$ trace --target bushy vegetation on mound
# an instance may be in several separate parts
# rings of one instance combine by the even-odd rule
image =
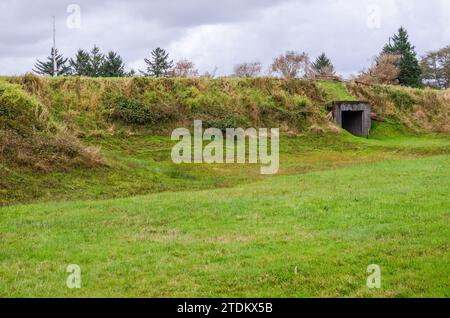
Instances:
[[[216,79],[200,78],[161,78],[157,79],[140,77],[121,79],[61,78],[43,78],[30,75],[24,77],[9,79],[21,85],[24,90],[34,95],[52,111],[57,119],[64,121],[67,126],[83,134],[126,127],[133,130],[143,128],[154,131],[161,131],[161,127],[177,127],[191,123],[193,119],[201,119],[209,126],[224,128],[240,126],[245,127],[279,127],[287,131],[304,131],[314,125],[329,126],[326,116],[327,111],[325,105],[334,98],[323,88],[312,82],[300,80],[287,81],[268,78],[241,79],[237,78]]]
[[[47,171],[77,166],[95,166],[103,163],[100,155],[92,148],[83,147],[75,137],[65,130],[63,123],[58,123],[52,120],[48,109],[35,97],[29,95],[22,90],[20,86],[0,81],[0,158],[3,164],[8,162],[8,166],[25,166],[36,170]],[[2,165],[1,175],[7,173],[6,167]]]
[[[418,132],[450,132],[450,94],[447,92],[428,88],[424,89],[417,89],[398,86],[378,85],[369,86],[353,84],[348,84],[348,89],[353,95],[360,99],[369,101],[372,105],[373,111],[382,116],[388,121],[401,124],[413,131]]]
[[[140,77],[128,78],[45,78],[31,75],[9,78],[10,82],[16,83],[45,106],[56,121],[63,124],[71,131],[79,135],[116,133],[122,131],[160,133],[177,127],[190,125],[194,119],[202,119],[205,125],[224,129],[230,127],[279,127],[283,132],[300,133],[312,130],[323,132],[337,132],[327,117],[329,103],[333,101],[362,100],[371,102],[375,112],[393,123],[399,123],[417,131],[450,132],[450,99],[445,92],[429,89],[415,89],[396,86],[373,85],[369,86],[351,83],[297,80],[283,80],[272,78],[157,78]]]
[[[4,130],[6,129],[15,131],[18,134],[22,136],[29,136],[38,131],[46,130],[48,122],[47,113],[43,106],[38,102],[36,98],[27,95],[19,86],[0,81],[0,127]]]
[[[219,79],[197,78],[83,78],[50,78],[27,75],[0,79],[0,205],[39,200],[55,200],[121,197],[154,192],[223,187],[259,180],[258,167],[250,165],[174,165],[170,156],[173,143],[169,140],[172,129],[178,127],[192,127],[193,119],[202,119],[205,126],[224,129],[231,127],[279,127],[282,133],[280,142],[281,174],[295,174],[370,161],[428,155],[448,152],[448,136],[418,135],[418,132],[449,131],[449,93],[389,86],[365,86],[335,82],[295,80],[282,80],[270,78],[225,78]],[[353,137],[337,128],[327,117],[329,103],[338,100],[369,100],[373,106],[374,111],[389,122],[374,123],[370,140]],[[107,164],[108,168],[86,169]]]

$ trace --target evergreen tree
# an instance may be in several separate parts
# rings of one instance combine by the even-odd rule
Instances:
[[[169,71],[173,66],[173,61],[169,59],[169,54],[165,50],[158,47],[150,53],[152,55],[151,59],[146,59],[144,60],[147,65],[147,71],[139,71],[143,74],[147,76],[151,76],[158,77],[167,76]]]
[[[47,57],[47,61],[43,61],[37,60],[34,71],[38,74],[55,76],[56,75],[61,76],[70,75],[70,68],[67,64],[68,59],[63,57],[63,55],[58,53],[58,49],[52,48],[51,51],[50,56]],[[54,57],[56,60],[56,69],[55,71],[54,64]]]
[[[81,49],[79,50],[78,50],[76,55],[74,59],[70,59],[70,67],[71,65],[73,75],[82,76],[91,76],[92,72],[90,62],[90,53],[85,51]]]
[[[99,48],[96,46],[94,46],[90,53],[89,63],[90,67],[90,72],[89,76],[94,77],[101,77],[102,75],[102,70],[103,64],[105,60],[105,56],[101,53]]]
[[[331,61],[325,54],[326,53],[322,53],[319,57],[317,57],[315,61],[312,65],[313,66],[313,70],[317,75],[322,76],[332,76],[335,74],[334,67]]]
[[[101,76],[108,77],[122,77],[126,75],[125,70],[124,71],[125,66],[122,59],[120,55],[115,52],[111,51],[105,56],[101,69]]]
[[[392,39],[392,44],[391,42],[384,47],[383,52],[388,54],[399,55],[400,59],[398,65],[400,71],[398,77],[399,84],[414,87],[418,87],[422,85],[421,78],[421,68],[418,61],[414,46],[410,43],[407,31],[402,26],[396,35]]]

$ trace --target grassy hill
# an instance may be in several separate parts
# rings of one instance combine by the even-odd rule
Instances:
[[[222,166],[174,165],[170,159],[170,150],[173,144],[169,139],[172,129],[179,127],[192,127],[193,119],[202,119],[206,127],[279,127],[282,133],[281,144],[281,174],[290,174],[400,156],[395,146],[391,147],[375,142],[377,138],[414,135],[425,140],[445,140],[447,135],[435,134],[449,131],[450,103],[445,93],[432,90],[421,90],[384,86],[369,87],[335,82],[286,81],[269,78],[243,79],[209,79],[205,78],[185,79],[170,78],[166,79],[136,78],[123,79],[47,78],[27,75],[0,79],[0,139],[2,146],[0,153],[0,205],[41,200],[64,200],[72,198],[99,198],[118,197],[164,191],[177,191],[190,187],[194,189],[229,186],[261,179],[255,166]],[[366,142],[342,132],[327,119],[329,102],[340,100],[362,100],[370,100],[374,111],[386,120],[373,132],[371,141]],[[439,146],[432,147],[424,152],[443,152]],[[417,147],[411,147],[409,155],[414,155]],[[409,149],[404,147],[400,153],[405,156]]]
[[[0,296],[107,296],[310,296],[362,296],[366,297],[449,296],[449,228],[450,93],[430,89],[422,90],[388,86],[367,86],[354,83],[287,81],[268,78],[244,79],[176,79],[128,78],[124,79],[46,78],[28,75],[0,79],[0,284]],[[280,173],[276,176],[261,176],[258,165],[243,164],[219,165],[193,164],[176,165],[171,160],[171,130],[178,127],[192,127],[193,119],[202,119],[207,127],[280,127]],[[370,139],[357,138],[335,126],[327,117],[329,104],[337,100],[368,100],[381,122],[373,122]],[[66,267],[70,264],[81,265],[83,286],[79,291],[66,288]],[[379,264],[382,270],[382,289],[370,290],[365,286],[369,264]]]

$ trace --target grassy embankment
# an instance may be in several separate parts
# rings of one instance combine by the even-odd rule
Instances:
[[[129,79],[42,78],[27,76],[16,78],[7,78],[0,82],[1,141],[0,194],[0,205],[24,202],[123,197],[154,192],[223,187],[260,180],[259,167],[246,165],[176,165],[171,162],[170,151],[173,144],[168,136],[174,127],[191,127],[194,119],[202,119],[206,125],[223,128],[239,126],[280,127],[282,132],[281,145],[281,174],[286,175],[356,164],[369,161],[442,153],[448,152],[447,135],[429,134],[435,131],[445,131],[444,119],[448,117],[449,104],[442,93],[389,87],[375,87],[371,90],[364,87],[325,82],[283,81],[272,79],[166,79],[158,80],[141,78]],[[327,106],[332,100],[370,99],[376,112],[387,120],[374,129],[370,140],[356,138],[340,131],[327,120]],[[430,96],[437,109],[429,110],[429,100],[423,96]],[[426,114],[426,119],[416,115]]]
[[[234,79],[148,80],[41,79],[29,77],[7,78],[0,82],[0,127],[1,155],[0,204],[10,205],[0,209],[0,296],[288,296],[366,296],[370,297],[449,296],[449,185],[450,141],[448,134],[449,102],[444,93],[383,86],[370,88],[336,83],[314,83],[265,79],[247,80]],[[204,120],[206,125],[224,128],[235,125],[282,128],[280,176],[260,177],[257,165],[174,165],[170,160],[170,132],[173,127],[191,125],[194,118]],[[387,121],[375,124],[370,140],[357,138],[339,130],[326,120],[327,105],[331,100],[368,99],[377,113]],[[370,291],[365,284],[368,264],[379,264],[382,270],[382,289]],[[83,286],[79,291],[66,288],[67,264],[81,265]]]

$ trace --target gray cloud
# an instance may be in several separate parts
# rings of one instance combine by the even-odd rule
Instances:
[[[24,73],[32,69],[36,58],[43,58],[49,53],[51,45],[51,15],[57,16],[58,49],[68,56],[72,56],[78,48],[91,48],[95,43],[103,50],[117,50],[123,56],[129,67],[138,68],[143,67],[143,60],[155,46],[165,47],[174,59],[186,57],[193,60],[201,71],[211,71],[217,65],[219,74],[229,74],[237,62],[259,60],[267,66],[275,56],[287,50],[307,51],[313,58],[324,51],[331,57],[338,71],[347,76],[366,67],[401,24],[407,28],[419,54],[450,44],[450,2],[446,0],[307,0],[303,1],[287,0],[282,1],[260,0],[173,0],[98,1],[76,0],[67,1],[55,0],[28,1],[22,0],[1,0],[0,10],[0,74],[12,75]],[[72,3],[81,5],[81,29],[67,28],[67,6]]]

